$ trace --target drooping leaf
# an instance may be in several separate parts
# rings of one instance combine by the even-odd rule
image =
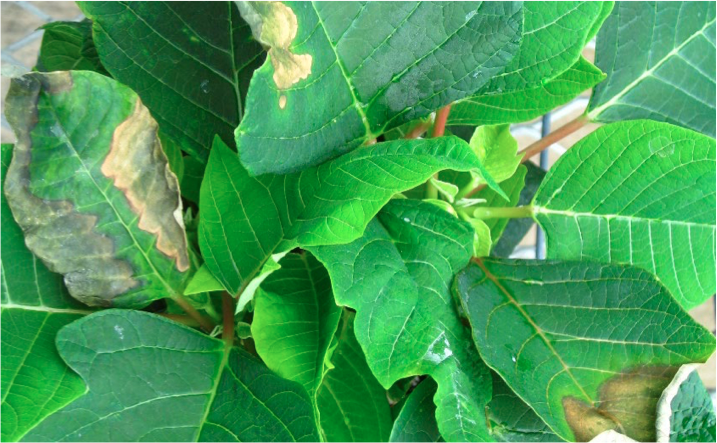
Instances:
[[[337,329],[342,311],[334,302],[329,276],[324,267],[309,253],[302,254],[288,254],[280,261],[281,269],[274,272],[262,283],[254,297],[254,315],[252,325],[252,334],[257,352],[269,368],[284,378],[298,382],[306,389],[314,404],[317,390],[323,379],[325,362],[331,341]]]
[[[344,315],[342,324],[336,335],[337,342],[330,359],[333,368],[328,371],[318,391],[318,404],[321,421],[321,426],[327,441],[338,441],[353,442],[372,441],[379,442],[388,440],[392,425],[391,412],[385,390],[375,378],[367,364],[363,353],[355,337],[353,324],[355,316],[347,311]]]
[[[693,365],[685,365],[678,371],[673,380],[664,391],[657,406],[657,416],[656,425],[658,442],[713,442],[717,436],[715,410],[710,394],[706,389]]]
[[[491,230],[484,220],[476,219],[469,219],[468,221],[472,226],[474,231],[473,250],[473,256],[478,257],[484,257],[489,255],[492,245]]]
[[[47,24],[41,27],[44,31],[37,64],[37,69],[42,72],[74,70],[89,70],[105,75],[109,75],[101,63],[92,39],[92,24],[88,19],[78,22],[70,22],[58,21]]]
[[[493,395],[491,401],[488,405],[488,417],[491,422],[491,432],[498,441],[511,442],[552,442],[561,441],[530,407],[519,397],[508,386],[497,374],[493,373]]]
[[[232,142],[234,130],[244,115],[243,103],[253,71],[262,63],[265,55],[261,45],[251,39],[251,30],[240,16],[234,2],[225,1],[207,2],[78,2],[82,10],[93,22],[94,39],[103,65],[118,80],[135,90],[165,133],[199,161],[206,161],[215,134],[219,134],[225,142]]]
[[[518,218],[509,220],[500,238],[493,248],[491,255],[497,257],[501,257],[508,258],[515,248],[525,236],[535,222],[529,218]],[[530,162],[526,162],[525,166],[527,170],[524,180],[525,184],[520,193],[517,206],[522,206],[530,204],[546,173],[542,169]],[[497,201],[505,202],[502,199]]]
[[[595,86],[606,78],[605,74],[588,61],[581,57],[574,65],[554,79],[530,88],[519,89],[484,95],[477,95],[461,101],[452,106],[448,121],[448,125],[492,125],[523,122],[531,120],[547,113],[554,109],[571,101],[581,93]]]
[[[346,245],[313,247],[309,248],[328,269],[337,303],[354,308],[356,312],[355,331],[370,367],[379,382],[387,389],[396,381],[406,377],[425,374],[432,376],[439,386],[435,397],[437,422],[442,435],[448,441],[487,441],[491,439],[486,426],[485,406],[490,399],[491,385],[490,375],[470,343],[470,336],[457,315],[449,289],[454,274],[466,265],[472,254],[473,231],[470,225],[428,203],[402,199],[391,201],[368,226],[363,236]]]
[[[296,246],[347,243],[359,237],[370,220],[393,195],[421,184],[438,171],[450,168],[465,171],[482,167],[466,143],[453,136],[427,140],[399,140],[366,147],[314,168],[290,175],[267,175],[251,178],[236,155],[217,138],[206,172],[202,187],[201,205],[200,245],[206,265],[233,295],[240,294],[258,274],[266,260],[273,254],[290,250]]]
[[[22,231],[14,221],[4,196],[0,194],[0,205],[2,224],[0,307],[1,311],[2,336],[2,441],[17,441],[46,416],[65,405],[84,392],[84,384],[63,362],[54,346],[55,335],[61,327],[91,312],[71,297],[63,285],[62,276],[50,272],[25,246]],[[12,156],[12,145],[2,144],[2,174],[4,178]]]
[[[710,2],[646,2],[619,2],[598,35],[595,58],[597,66],[608,74],[608,79],[596,87],[589,108],[589,116],[592,121],[607,122],[638,119],[649,119],[676,124],[715,137],[716,92],[715,85],[715,4]]]
[[[632,264],[655,274],[686,310],[697,306],[715,293],[715,140],[695,132],[667,124],[648,121],[619,122],[602,127],[576,144],[553,166],[538,190],[533,203],[535,217],[546,233],[547,258],[570,260],[588,260],[610,263]]]
[[[648,273],[637,268],[582,262],[555,262],[485,259],[477,265],[471,265],[457,276],[455,288],[473,328],[473,337],[484,361],[563,439],[585,441],[611,428],[639,441],[654,441],[656,404],[661,394],[681,365],[706,361],[716,348],[714,336],[690,317],[671,296],[669,292]]]
[[[432,402],[437,390],[437,385],[435,381],[428,376],[411,392],[401,410],[393,425],[389,441],[392,442],[434,442],[443,441],[437,426],[435,415],[436,405]]]
[[[156,299],[180,296],[190,267],[177,180],[168,167],[167,159],[156,136],[157,125],[130,89],[107,77],[87,70],[44,74],[34,73],[13,80],[7,99],[6,114],[18,140],[3,189],[15,218],[25,234],[26,245],[53,271],[63,274],[71,295],[89,305],[129,307],[141,307]]]
[[[265,3],[242,4],[242,14],[252,25],[256,38],[270,48],[267,62],[254,73],[247,98],[248,113],[236,133],[241,160],[251,175],[294,172],[349,151],[390,129],[425,116],[446,105],[473,94],[493,76],[501,72],[517,51],[522,21],[522,8],[519,2],[373,2],[363,3],[341,2],[309,3],[305,2]]]
[[[233,348],[186,327],[149,313],[125,310],[108,310],[84,318],[62,329],[58,335],[57,344],[60,354],[87,384],[87,393],[46,419],[24,438],[29,441],[315,441],[319,438],[313,420],[309,398],[299,384],[277,377],[257,359],[241,349]]]

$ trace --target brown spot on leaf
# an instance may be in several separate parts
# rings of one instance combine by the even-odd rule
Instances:
[[[287,89],[301,80],[306,78],[311,74],[312,58],[311,54],[295,54],[289,48],[297,34],[298,28],[297,18],[292,9],[280,2],[238,2],[238,6],[245,20],[251,25],[254,36],[260,42],[269,48],[268,54],[274,68],[273,79],[278,89]]]
[[[657,404],[663,391],[673,378],[678,368],[666,366],[643,366],[625,371],[603,382],[599,390],[599,399],[594,406],[572,397],[565,397],[562,401],[566,419],[572,430],[577,441],[589,441],[602,432],[608,430],[613,430],[639,441],[655,441],[655,425]]]
[[[151,117],[147,108],[138,99],[135,110],[114,132],[110,150],[101,167],[102,174],[113,180],[115,187],[122,191],[139,220],[138,228],[157,236],[156,248],[175,261],[178,271],[186,271],[190,267],[187,249],[187,243],[182,216],[182,206],[177,178],[169,168],[168,161],[157,135],[157,124]]]
[[[13,80],[7,98],[7,117],[17,137],[13,152],[13,158],[5,178],[4,190],[15,220],[24,232],[26,245],[51,271],[63,274],[68,290],[73,297],[91,306],[111,306],[114,298],[140,285],[139,281],[133,278],[133,270],[128,262],[115,258],[113,241],[96,231],[97,217],[93,215],[78,213],[73,203],[67,200],[47,200],[39,198],[30,192],[31,179],[29,169],[32,160],[33,140],[31,134],[38,122],[38,103],[41,94],[45,94],[49,88],[51,95],[57,95],[72,89],[73,81],[69,72],[45,74],[31,74]]]

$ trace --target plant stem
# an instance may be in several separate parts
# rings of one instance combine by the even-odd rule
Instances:
[[[439,137],[444,135],[447,120],[450,110],[451,106],[450,104],[440,109],[438,112],[437,112],[433,128],[432,135],[431,133],[432,138]]]
[[[435,119],[431,136],[433,138],[439,137],[444,135],[446,123],[450,111],[451,105],[449,104],[438,111]],[[430,199],[434,199],[438,198],[438,189],[433,185],[429,179],[426,183],[425,198]],[[434,174],[434,178],[438,179],[438,174]]]
[[[430,122],[424,122],[417,125],[410,130],[404,137],[404,139],[416,139],[422,135],[430,128],[431,124]]]
[[[516,207],[478,207],[473,212],[473,218],[480,219],[509,218],[524,218],[531,217],[533,213],[532,206],[520,206]]]
[[[559,141],[583,127],[583,126],[590,121],[586,115],[582,115],[549,134],[545,137],[537,141],[518,153],[523,155],[521,163],[528,161],[533,156],[538,154],[553,144]]]
[[[225,290],[222,294],[223,327],[222,334],[222,338],[228,347],[232,347],[234,340],[234,307],[233,298]]]
[[[203,316],[182,296],[177,296],[172,298],[184,311],[198,323],[205,332],[211,332],[215,325],[210,320]]]

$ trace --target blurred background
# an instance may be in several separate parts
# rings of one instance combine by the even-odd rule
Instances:
[[[76,21],[85,18],[74,2],[64,1],[53,2],[47,1],[1,1],[0,41],[2,73],[28,71],[35,65],[40,47],[43,31],[36,28],[53,21]],[[554,111],[546,117],[512,127],[511,131],[522,149],[541,138],[541,134],[550,132],[550,128],[558,128],[581,115],[587,106],[591,94],[587,91],[572,102]],[[596,124],[589,124],[544,151],[542,158],[536,157],[530,160],[547,169],[571,146],[596,128]],[[532,258],[541,257],[544,250],[544,244],[534,225],[512,255],[517,258]],[[715,334],[715,297],[689,313]],[[700,375],[705,385],[711,391],[714,402],[715,396],[715,376],[716,358],[714,354],[711,359],[699,369]],[[2,143],[11,143],[16,140],[4,116],[4,99],[11,81],[3,74],[2,79]],[[594,40],[585,49],[583,54],[590,62],[594,60]]]

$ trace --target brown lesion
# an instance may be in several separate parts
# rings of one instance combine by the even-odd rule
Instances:
[[[110,150],[101,167],[102,174],[114,181],[114,186],[124,194],[133,211],[138,217],[138,228],[157,237],[156,246],[158,250],[175,262],[177,269],[181,272],[188,270],[190,266],[187,248],[187,243],[182,216],[182,206],[178,180],[169,168],[168,160],[161,146],[157,133],[157,124],[150,115],[148,110],[138,99],[134,111],[114,132]]]
[[[654,441],[656,437],[655,425],[657,404],[663,391],[673,378],[678,368],[671,366],[642,366],[624,371],[608,379],[601,384],[599,391],[599,399],[594,406],[573,397],[565,397],[562,401],[566,419],[577,441],[589,441],[605,430],[613,430],[639,441]]]
[[[116,259],[114,241],[95,230],[98,220],[96,215],[78,213],[70,200],[45,200],[31,193],[29,187],[32,182],[29,169],[32,159],[33,140],[31,133],[38,123],[38,103],[41,94],[60,94],[72,89],[73,81],[71,74],[66,72],[47,74],[31,74],[12,81],[7,100],[7,117],[14,130],[17,140],[13,150],[13,158],[4,181],[3,188],[14,217],[24,234],[26,246],[52,271],[63,274],[67,288],[73,297],[91,306],[111,306],[114,298],[140,286],[141,282],[134,278],[133,268],[127,261]]]
[[[238,5],[244,18],[248,21],[252,28],[253,33],[256,39],[268,48],[268,55],[274,69],[273,79],[278,89],[286,89],[311,75],[312,58],[311,54],[296,54],[289,48],[298,33],[298,20],[292,9],[280,2],[253,2],[249,5],[243,3]],[[279,106],[283,109],[286,103],[284,98],[284,106]]]

